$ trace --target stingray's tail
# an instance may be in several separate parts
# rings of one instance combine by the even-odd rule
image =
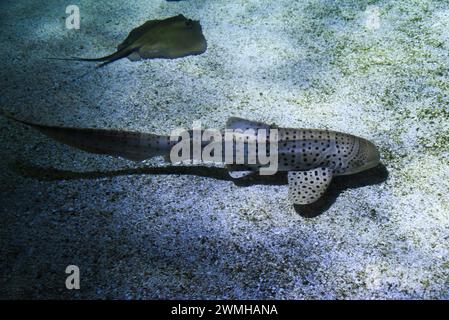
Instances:
[[[92,153],[109,155],[121,157],[133,161],[142,161],[157,156],[166,156],[170,151],[170,142],[168,137],[145,133],[115,130],[64,127],[43,125],[19,119],[8,113],[0,109],[0,113],[9,119],[31,127],[58,141],[76,148]]]
[[[132,48],[126,47],[110,55],[98,58],[83,58],[79,57],[63,58],[54,57],[44,58],[54,60],[71,61],[93,62],[104,62],[96,66],[98,67],[96,68],[100,68],[108,64],[125,57],[129,55],[133,52],[137,50],[136,48]]]

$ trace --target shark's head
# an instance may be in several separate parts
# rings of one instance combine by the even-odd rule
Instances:
[[[359,140],[359,149],[353,158],[349,161],[347,169],[345,170],[345,174],[352,174],[367,170],[377,166],[380,161],[380,154],[376,146],[371,142],[367,140],[362,138],[358,138]]]

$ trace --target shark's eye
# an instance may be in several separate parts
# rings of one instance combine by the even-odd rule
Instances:
[[[186,26],[188,27],[192,27],[193,25],[193,21],[191,20],[187,20],[185,23]]]

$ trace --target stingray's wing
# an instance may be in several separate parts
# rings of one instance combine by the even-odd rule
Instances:
[[[146,22],[142,25],[132,30],[127,37],[122,43],[117,46],[118,50],[121,50],[127,47],[128,47],[138,40],[141,36],[150,30],[161,22],[161,20],[151,20]]]
[[[176,16],[175,16],[161,20],[155,19],[157,20],[150,20],[146,22],[142,25],[132,30],[124,41],[118,46],[118,50],[121,50],[127,47],[131,46],[140,38],[147,33],[152,32],[156,28],[160,27],[163,28],[171,24],[176,21],[187,21],[188,19],[181,14]]]

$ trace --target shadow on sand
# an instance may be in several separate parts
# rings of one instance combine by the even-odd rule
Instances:
[[[43,181],[75,180],[86,179],[113,178],[111,177],[148,174],[157,175],[192,175],[234,182],[237,186],[246,187],[253,185],[283,185],[287,184],[287,176],[286,172],[278,172],[277,174],[269,176],[261,176],[255,173],[244,178],[236,179],[230,176],[227,169],[221,168],[202,166],[178,166],[154,167],[130,168],[112,171],[95,171],[81,172],[61,170],[55,168],[34,166],[17,161],[11,164],[11,169],[23,177],[33,178]],[[387,180],[389,174],[386,168],[382,163],[376,167],[353,175],[335,177],[323,197],[314,203],[307,205],[294,205],[295,211],[302,216],[306,218],[310,218],[317,217],[328,209],[336,200],[341,192],[347,189],[363,187],[369,185],[379,184]]]

